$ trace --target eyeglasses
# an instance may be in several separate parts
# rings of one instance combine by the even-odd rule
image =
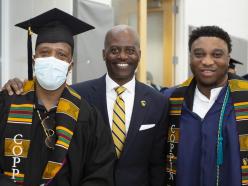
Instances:
[[[55,123],[54,119],[53,119],[48,116],[46,116],[43,120],[41,117],[40,113],[38,109],[36,109],[38,116],[41,121],[41,124],[43,128],[44,132],[46,136],[45,142],[46,146],[50,149],[54,149],[55,145],[56,139],[55,133],[53,129],[55,125]]]

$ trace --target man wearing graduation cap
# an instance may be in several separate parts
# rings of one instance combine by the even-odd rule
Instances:
[[[165,97],[148,86],[141,83],[135,79],[135,70],[139,63],[141,51],[139,38],[137,32],[131,27],[127,25],[118,25],[113,27],[106,33],[103,52],[103,59],[105,60],[108,72],[100,78],[76,84],[72,86],[83,97],[91,104],[96,106],[100,111],[106,124],[108,124],[114,141],[117,159],[115,166],[115,186],[160,186],[164,185],[165,173],[165,149],[166,127],[167,101]],[[21,81],[17,79],[8,83],[11,89],[15,83]]]
[[[1,150],[0,155],[0,185],[8,186],[23,185],[31,186],[44,185],[73,186],[109,186],[113,185],[113,166],[115,159],[115,151],[108,126],[104,124],[97,110],[89,105],[82,99],[78,93],[66,85],[66,77],[72,65],[72,58],[74,43],[72,36],[92,29],[93,27],[58,9],[53,9],[34,18],[16,25],[29,31],[29,35],[31,30],[38,35],[36,43],[35,54],[33,57],[33,62],[35,77],[32,81],[32,66],[29,62],[29,80],[24,85],[23,91],[22,95],[16,95],[10,96],[5,92],[0,92],[0,146]],[[29,51],[31,48],[29,37]],[[32,58],[29,54],[29,59]]]

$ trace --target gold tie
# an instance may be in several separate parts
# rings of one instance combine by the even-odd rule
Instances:
[[[118,159],[119,158],[123,148],[126,137],[125,117],[125,105],[124,101],[121,96],[122,93],[126,90],[124,87],[120,86],[120,87],[115,88],[116,94],[117,92],[117,97],[115,102],[114,105],[113,114],[112,133],[113,140],[114,142],[117,155]]]

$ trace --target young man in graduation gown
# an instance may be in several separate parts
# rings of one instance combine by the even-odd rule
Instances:
[[[58,9],[53,9],[29,20],[16,25],[22,28],[31,30],[38,34],[36,45],[33,65],[35,74],[34,80],[32,80],[32,66],[29,66],[29,81],[24,84],[24,92],[20,95],[8,96],[6,92],[0,92],[0,172],[0,185],[9,186],[23,185],[30,186],[46,185],[67,186],[109,186],[113,185],[113,167],[115,159],[115,152],[110,132],[108,127],[103,121],[96,109],[92,107],[75,91],[66,85],[66,78],[72,64],[72,57],[74,44],[73,35],[92,29],[93,27]]]
[[[216,26],[203,26],[192,31],[189,40],[190,66],[194,76],[178,86],[167,90],[163,93],[170,99],[169,120],[167,162],[167,185],[188,186],[217,186],[233,186],[248,185],[247,173],[248,169],[248,116],[247,112],[248,106],[248,82],[228,74],[228,69],[231,49],[231,40],[227,32]]]

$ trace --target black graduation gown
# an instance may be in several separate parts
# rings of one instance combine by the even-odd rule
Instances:
[[[67,160],[65,164],[48,186],[113,186],[113,170],[115,159],[115,151],[112,140],[111,134],[107,125],[103,121],[100,115],[96,109],[88,105],[86,101],[82,99],[80,109],[80,111],[77,124],[75,128],[73,137],[70,144],[67,155]],[[34,111],[33,117],[31,141],[27,163],[25,166],[25,175],[24,186],[37,186],[42,184],[41,179],[43,171],[47,162],[47,160],[51,151],[46,147],[44,141],[46,138],[36,111]],[[4,151],[4,138],[3,136],[8,115],[10,101],[11,97],[1,91],[0,96],[0,172],[0,185],[9,186],[17,186],[10,179],[4,176],[2,170],[4,163],[3,159]]]

